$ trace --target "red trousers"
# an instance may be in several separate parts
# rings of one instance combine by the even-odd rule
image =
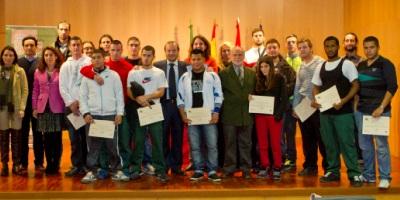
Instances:
[[[255,117],[256,128],[259,147],[261,166],[263,169],[270,167],[269,150],[271,149],[273,158],[273,168],[280,169],[282,164],[281,149],[281,138],[282,120],[276,122],[273,116],[271,115],[256,114]],[[269,144],[271,147],[269,149]]]

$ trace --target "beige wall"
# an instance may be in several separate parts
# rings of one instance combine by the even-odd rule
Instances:
[[[62,20],[66,20],[72,23],[72,34],[80,36],[84,39],[93,40],[97,45],[99,36],[104,33],[108,33],[125,43],[129,36],[136,35],[141,39],[143,44],[150,44],[156,47],[159,59],[163,58],[162,46],[168,40],[178,40],[182,48],[181,56],[186,57],[189,44],[189,23],[191,19],[194,26],[194,33],[200,33],[210,39],[214,18],[218,24],[217,35],[218,43],[224,40],[235,41],[235,19],[240,16],[241,25],[242,45],[247,48],[251,46],[251,30],[262,22],[267,38],[274,37],[283,42],[285,35],[292,33],[309,37],[319,44],[328,34],[343,35],[343,2],[334,0],[308,0],[304,1],[292,0],[175,0],[39,0],[5,0],[5,24],[20,25],[37,25],[46,26],[53,25]],[[316,45],[316,51],[322,53],[321,45]]]

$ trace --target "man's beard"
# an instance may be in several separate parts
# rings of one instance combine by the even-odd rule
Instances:
[[[357,47],[352,45],[347,46],[345,47],[345,51],[352,52],[357,50]]]

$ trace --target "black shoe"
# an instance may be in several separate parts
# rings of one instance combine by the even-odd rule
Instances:
[[[299,175],[297,176],[317,176],[318,174],[318,169],[316,168],[305,168],[297,174]]]
[[[156,176],[157,180],[158,180],[162,183],[167,183],[169,180],[168,176],[164,173],[162,174],[157,174]]]
[[[362,178],[361,180],[360,176],[355,176],[352,178],[350,178],[350,185],[354,187],[361,187],[363,185]]]
[[[242,173],[242,177],[245,179],[251,179],[251,175],[250,171],[243,171]]]
[[[71,167],[69,171],[65,172],[65,176],[70,177],[77,175],[80,171],[81,170],[77,167]]]
[[[203,173],[199,173],[195,172],[190,179],[192,181],[197,181],[202,180],[204,176]]]
[[[233,178],[234,177],[234,173],[232,172],[224,172],[222,175],[223,178]]]
[[[45,167],[42,165],[35,165],[35,172],[44,172],[45,171]]]
[[[171,170],[172,174],[178,176],[185,176],[186,175],[185,172],[179,169],[177,170]]]
[[[320,179],[319,179],[321,183],[336,182],[340,181],[340,177],[336,175],[331,172],[327,172],[324,176],[320,177]]]
[[[142,177],[141,176],[138,172],[132,172],[134,173],[130,174],[130,179],[132,180],[136,180]]]
[[[208,180],[212,181],[213,182],[220,182],[221,180],[221,179],[216,173],[212,173],[214,174],[208,175]]]
[[[4,177],[10,176],[9,175],[9,170],[7,165],[4,165],[1,171],[1,174],[0,175]]]

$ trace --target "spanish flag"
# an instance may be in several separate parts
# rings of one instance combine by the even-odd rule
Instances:
[[[239,22],[239,18],[238,16],[236,23],[236,37],[235,46],[241,47],[241,42],[240,33],[240,29],[239,25],[240,21]]]
[[[216,36],[216,29],[217,25],[214,19],[213,29],[212,29],[211,44],[210,42],[211,48],[211,57],[216,58],[217,58],[217,51]]]

